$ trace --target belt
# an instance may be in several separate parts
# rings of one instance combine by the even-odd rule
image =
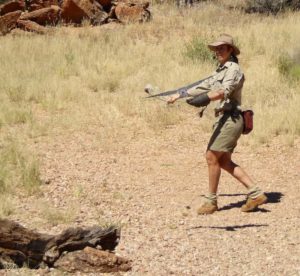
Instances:
[[[235,110],[225,111],[221,111],[215,112],[215,116],[217,117],[221,115],[237,116],[242,114],[242,111],[238,109],[233,109]]]

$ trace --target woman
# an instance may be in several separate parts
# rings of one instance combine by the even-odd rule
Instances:
[[[243,130],[243,119],[241,115],[241,94],[244,81],[244,75],[239,67],[237,57],[240,53],[238,47],[234,44],[233,39],[229,34],[222,34],[217,41],[208,45],[209,49],[213,51],[219,63],[218,67],[211,77],[207,79],[199,85],[188,90],[179,93],[169,98],[168,103],[173,103],[180,98],[187,97],[193,97],[190,102],[197,99],[197,106],[206,106],[212,101],[219,101],[215,110],[216,114],[220,118],[214,126],[214,130],[208,145],[206,156],[209,174],[209,193],[205,196],[206,202],[197,210],[198,214],[211,214],[218,210],[217,203],[217,190],[222,169],[228,172],[248,189],[248,198],[246,203],[242,206],[241,211],[248,212],[254,210],[260,205],[266,202],[267,198],[260,188],[254,184],[252,180],[243,169],[233,162],[231,158],[234,149]]]

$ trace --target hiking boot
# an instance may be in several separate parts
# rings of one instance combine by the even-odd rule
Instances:
[[[200,215],[204,215],[211,214],[218,210],[218,208],[217,203],[207,202],[203,204],[197,211],[198,214]]]
[[[265,194],[262,194],[260,195],[254,199],[248,197],[246,204],[245,204],[241,207],[241,211],[244,212],[248,212],[252,211],[258,207],[258,206],[263,204],[267,202],[267,198]]]

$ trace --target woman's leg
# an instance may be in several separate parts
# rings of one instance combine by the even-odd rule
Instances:
[[[265,195],[259,187],[254,185],[254,183],[252,180],[243,169],[236,164],[231,160],[231,153],[224,153],[221,157],[219,161],[221,168],[225,170],[233,176],[248,189],[248,199],[246,203],[242,206],[241,210],[245,212],[248,212],[253,210],[259,206],[267,201],[267,197]]]
[[[223,153],[215,151],[207,150],[206,154],[206,158],[208,166],[209,180],[209,191],[208,195],[205,196],[206,200],[206,202],[197,210],[198,214],[202,215],[211,214],[217,210],[218,209],[217,204],[217,191],[220,177],[221,173],[221,168],[219,162],[219,160]]]
[[[209,193],[213,193],[216,194],[217,192],[219,181],[221,173],[221,167],[219,163],[219,159],[223,156],[224,153],[215,151],[207,150],[206,155],[206,159],[208,167],[209,179]]]
[[[219,161],[220,165],[220,167],[229,173],[234,177],[248,189],[254,185],[254,183],[252,180],[244,170],[239,166],[232,161],[231,158],[232,153],[226,152],[221,157]]]

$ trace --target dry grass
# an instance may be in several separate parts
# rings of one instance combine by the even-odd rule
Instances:
[[[4,143],[0,145],[0,217],[6,217],[13,213],[14,209],[14,196],[17,194],[28,196],[39,192],[41,183],[39,167],[39,163],[37,159],[24,149],[23,150],[15,137],[14,140],[8,139]]]
[[[39,184],[38,163],[35,158],[16,150],[8,150],[12,147],[26,149],[28,139],[46,135],[51,136],[53,132],[74,129],[84,130],[87,125],[94,125],[98,132],[99,142],[104,150],[110,150],[118,139],[132,139],[142,135],[160,135],[166,127],[188,124],[188,120],[193,118],[195,112],[182,103],[167,108],[163,102],[143,99],[143,89],[146,83],[152,83],[164,90],[175,88],[208,76],[214,69],[214,64],[209,60],[192,60],[186,52],[187,46],[199,38],[204,41],[210,41],[222,33],[231,33],[237,40],[242,52],[240,63],[246,75],[246,80],[243,98],[245,106],[253,108],[255,113],[255,131],[247,138],[249,143],[254,145],[267,142],[274,136],[281,135],[286,143],[292,146],[295,138],[300,135],[300,103],[299,80],[286,77],[280,73],[278,62],[281,56],[298,49],[300,33],[300,15],[296,13],[287,13],[277,17],[256,15],[246,15],[237,10],[227,10],[221,5],[215,5],[209,1],[198,7],[182,10],[170,5],[153,6],[153,21],[148,24],[120,26],[110,29],[103,27],[96,28],[86,27],[79,29],[63,28],[48,36],[18,34],[0,37],[1,80],[0,87],[0,129],[1,151],[10,151],[6,159],[1,152],[0,188],[7,193],[11,187],[20,186],[30,193],[35,192]],[[208,111],[202,123],[202,130],[209,131],[213,120]],[[7,133],[12,133],[13,140],[9,147]],[[13,166],[17,167],[18,176],[12,176]]]
[[[47,222],[48,223],[53,226],[61,224],[68,224],[74,221],[76,212],[75,211],[74,209],[69,209],[65,211],[63,211],[57,208],[51,207],[50,205],[44,204],[43,205],[41,210],[41,214],[42,216]]]

